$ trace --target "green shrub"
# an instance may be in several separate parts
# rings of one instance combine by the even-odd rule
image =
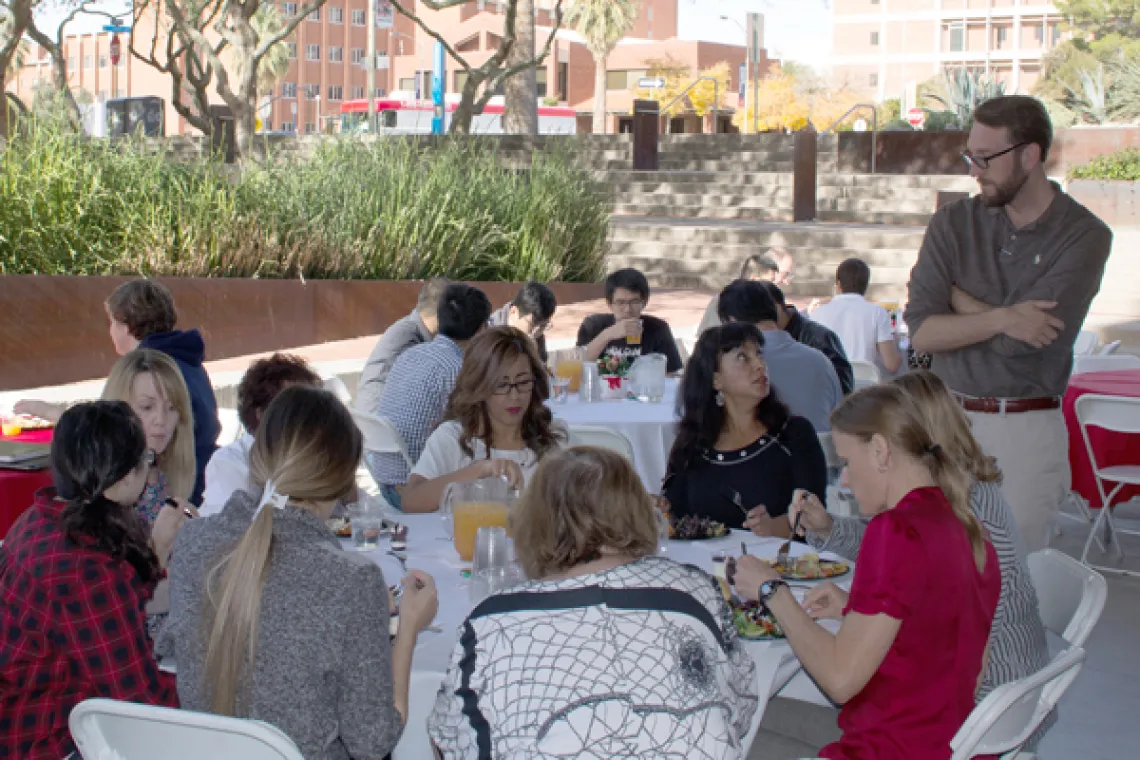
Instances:
[[[953,112],[948,110],[931,110],[927,109],[923,129],[930,132],[956,131],[960,131],[962,128],[957,115]]]
[[[915,131],[913,126],[908,121],[900,119],[893,119],[882,126],[880,131]]]
[[[1134,148],[1128,148],[1112,154],[1099,156],[1087,163],[1070,169],[1068,175],[1070,179],[1115,180],[1130,181],[1140,181],[1140,149]]]
[[[536,153],[529,168],[508,168],[495,153],[474,140],[445,141],[431,146],[400,138],[367,142],[347,138],[323,142],[309,160],[273,161],[236,170],[209,158],[176,164],[131,141],[87,140],[39,125],[14,138],[0,159],[0,273],[83,274],[126,274],[294,278],[418,278],[441,275],[464,279],[593,281],[601,276],[610,206],[586,174],[575,167],[569,149]]]

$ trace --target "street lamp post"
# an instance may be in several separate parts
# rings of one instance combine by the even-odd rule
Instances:
[[[719,20],[732,22],[737,25],[745,36],[746,44],[746,62],[745,75],[741,84],[744,89],[744,107],[743,130],[747,135],[748,117],[747,109],[749,92],[753,89],[748,86],[748,79],[752,76],[753,64],[751,57],[751,46],[748,41],[747,35],[747,31],[744,26],[736,19],[726,15],[721,15]],[[756,94],[753,94],[754,100],[756,100]]]

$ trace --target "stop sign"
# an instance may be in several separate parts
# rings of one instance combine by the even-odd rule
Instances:
[[[906,118],[908,123],[913,127],[920,128],[924,123],[926,116],[925,110],[920,108],[911,108],[908,109]]]
[[[118,65],[121,55],[121,44],[118,35],[114,34],[110,41],[109,48],[109,52],[112,65]]]

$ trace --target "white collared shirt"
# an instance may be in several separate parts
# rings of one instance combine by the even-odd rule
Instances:
[[[829,303],[821,305],[811,313],[811,318],[829,328],[838,335],[849,360],[871,362],[882,369],[883,365],[878,352],[878,343],[894,341],[894,333],[889,315],[884,308],[866,299],[863,295],[857,293],[837,294]]]
[[[221,512],[226,503],[236,490],[250,490],[249,455],[255,439],[247,431],[236,441],[220,448],[213,454],[205,470],[205,487],[202,504],[199,509],[199,514],[203,517]]]

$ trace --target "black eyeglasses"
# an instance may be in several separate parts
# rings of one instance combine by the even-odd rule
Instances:
[[[506,396],[513,390],[517,391],[520,396],[531,392],[534,386],[534,377],[514,382],[502,382],[493,387],[492,391],[493,395],[502,396]]]
[[[987,169],[991,161],[1015,150],[1030,144],[1029,142],[1022,142],[1001,151],[993,153],[987,156],[980,156],[974,155],[969,151],[963,151],[961,155],[963,159],[969,167],[974,167],[983,171]]]

